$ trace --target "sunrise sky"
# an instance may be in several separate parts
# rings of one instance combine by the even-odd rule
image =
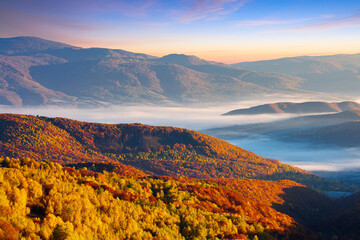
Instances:
[[[96,0],[0,0],[0,37],[29,36],[35,36],[67,43],[83,47],[101,47],[121,49],[158,56],[174,53],[192,54],[208,60],[220,61],[227,63],[303,55],[321,55],[343,53],[360,53],[360,1],[304,0],[271,0],[182,0],[175,1],[155,0]]]

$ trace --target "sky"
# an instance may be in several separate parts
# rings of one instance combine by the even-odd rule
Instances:
[[[175,53],[194,55],[207,60],[229,63],[270,59],[304,55],[319,55],[360,53],[360,0],[354,0],[246,0],[180,0],[176,1],[162,0],[0,0],[0,37],[34,36],[66,43],[82,47],[101,47],[119,49],[159,56]]]

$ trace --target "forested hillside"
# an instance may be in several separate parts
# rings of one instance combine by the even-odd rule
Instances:
[[[316,239],[316,235],[291,217],[277,210],[277,204],[291,209],[291,197],[285,193],[288,189],[301,188],[310,196],[315,195],[321,199],[325,199],[321,195],[294,182],[289,181],[269,182],[257,180],[229,180],[203,181],[194,179],[146,177],[139,179],[123,177],[113,173],[96,173],[85,169],[77,170],[49,162],[38,162],[25,158],[18,159],[0,158],[0,200],[0,239],[17,239],[21,236],[27,239],[270,239]],[[327,209],[320,205],[314,205],[313,208]],[[307,199],[306,194],[301,199]]]
[[[139,124],[106,124],[90,123],[61,118],[53,118],[8,114],[0,114],[0,155],[12,157],[20,157],[27,156],[40,161],[45,159],[56,163],[67,164],[91,163],[114,165],[117,172],[126,172],[134,176],[143,176],[144,174],[199,178],[251,178],[276,180],[285,179],[294,180],[316,189],[327,190],[340,189],[350,191],[356,191],[357,187],[349,184],[344,185],[337,182],[326,180],[298,168],[283,164],[276,160],[263,158],[251,152],[219,139],[194,131],[171,127],[157,127]]]
[[[170,127],[156,127],[139,124],[104,124],[90,123],[61,118],[51,118],[20,115],[1,114],[0,118],[1,142],[0,148],[1,154],[14,157],[27,156],[38,160],[45,159],[64,164],[69,164],[87,162],[118,162],[133,166],[151,174],[202,178],[223,177],[232,178],[253,177],[258,177],[286,171],[300,172],[305,174],[309,174],[302,170],[280,163],[276,160],[263,158],[251,152],[210,136],[189,130]]]
[[[0,118],[0,156],[0,215],[0,239],[18,239],[19,235],[27,239],[266,239],[330,239],[334,237],[349,239],[356,235],[356,217],[350,212],[357,207],[357,195],[342,202],[333,201],[320,193],[295,182],[281,179],[294,179],[316,189],[357,191],[357,186],[324,179],[297,168],[267,159],[218,139],[190,130],[168,127],[156,127],[138,124],[101,124],[82,122],[68,119],[2,114]],[[338,229],[331,228],[348,216],[355,220],[353,225],[343,225]],[[270,181],[239,178],[262,178]]]
[[[360,121],[351,121],[343,123],[329,126],[315,128],[313,129],[298,131],[286,134],[280,135],[279,139],[308,142],[319,144],[324,144],[343,147],[350,148],[355,148],[360,146]]]

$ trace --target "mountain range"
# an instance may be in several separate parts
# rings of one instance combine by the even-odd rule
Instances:
[[[160,58],[147,55],[120,50],[101,48],[82,48],[34,37],[0,38],[0,104],[22,105],[61,104],[84,105],[102,105],[112,103],[139,103],[144,102],[169,103],[210,102],[233,101],[249,95],[269,93],[301,93],[305,92],[298,87],[302,80],[301,78],[279,73],[265,73],[249,70],[245,70],[234,66],[203,60],[195,56],[179,54],[171,54]]]
[[[288,119],[265,123],[240,125],[206,130],[206,132],[221,137],[249,136],[255,134],[265,134],[275,136],[277,140],[293,141],[298,142],[308,142],[316,144],[324,144],[349,148],[360,146],[359,138],[360,130],[360,104],[356,102],[349,101],[340,103],[330,102],[309,102],[299,103],[283,102],[261,105],[248,108],[232,110],[224,114],[225,116],[238,115],[271,114],[291,113],[298,114],[308,114],[313,113],[317,115],[293,117]]]
[[[285,134],[279,136],[279,139],[295,141],[306,142],[310,142],[318,144],[324,144],[349,148],[356,148],[360,146],[360,121],[358,120],[356,121],[351,121],[339,124],[328,126],[319,127],[312,129],[308,129]]]
[[[342,112],[325,114],[321,114],[302,116],[289,118],[287,119],[261,123],[249,124],[233,125],[224,127],[208,129],[204,130],[205,133],[221,138],[229,139],[230,138],[245,137],[253,135],[265,134],[267,135],[272,134],[270,135],[288,134],[289,132],[293,132],[315,128],[324,127],[333,125],[340,124],[352,121],[356,121],[360,120],[360,109],[355,109]]]
[[[256,71],[260,71],[267,72],[287,74],[301,78],[298,87],[305,90],[317,91],[330,93],[343,94],[355,96],[359,95],[360,83],[359,79],[360,75],[360,54],[338,54],[340,55],[317,56],[309,56],[293,57],[270,60],[238,63],[232,65],[234,66]]]

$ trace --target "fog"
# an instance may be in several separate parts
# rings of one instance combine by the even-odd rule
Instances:
[[[256,105],[281,101],[301,102],[310,100],[341,101],[338,99],[314,99],[303,97],[285,95],[280,97],[278,96],[268,95],[260,99],[252,98],[243,101],[230,104],[216,105],[191,105],[185,106],[175,105],[169,106],[147,105],[121,105],[96,108],[82,108],[53,106],[33,107],[22,107],[0,106],[0,113],[7,113],[26,114],[53,117],[64,117],[82,121],[106,123],[140,123],[161,126],[173,126],[202,131],[206,129],[234,125],[265,122],[273,121],[298,116],[293,114],[234,116],[222,116],[220,115],[234,109],[250,107]],[[360,168],[360,150],[354,149],[314,148],[305,144],[281,142],[271,139],[256,137],[251,138],[242,138],[229,140],[234,144],[254,152],[264,157],[277,159],[282,162],[294,165],[310,171],[316,170],[337,171],[349,169]]]
[[[26,114],[53,117],[64,117],[82,121],[106,123],[140,123],[159,126],[172,126],[186,128],[194,130],[200,130],[215,127],[227,126],[237,124],[244,124],[265,122],[289,118],[291,114],[272,115],[242,116],[222,116],[220,115],[236,108],[251,106],[250,103],[246,103],[242,102],[234,105],[218,106],[190,106],[186,107],[180,106],[158,106],[150,105],[118,106],[111,106],[99,108],[78,108],[53,106],[37,107],[16,107],[0,106],[0,113],[7,113]]]
[[[356,148],[348,149],[322,145],[317,146],[313,144],[305,143],[280,141],[262,136],[256,136],[254,137],[228,140],[231,143],[254,152],[263,157],[276,159],[281,162],[296,166],[309,171],[349,171],[360,170],[360,149]]]
[[[323,97],[317,95],[315,100],[313,95],[302,95],[270,94],[259,97],[249,97],[242,101],[238,102],[222,104],[202,104],[178,105],[174,104],[169,106],[161,105],[111,105],[106,107],[86,108],[51,106],[33,107],[29,106],[23,107],[17,107],[0,105],[0,113],[7,113],[26,114],[53,117],[64,117],[82,121],[108,123],[140,123],[161,126],[173,126],[186,128],[196,130],[227,126],[237,124],[244,124],[266,122],[297,116],[293,114],[267,115],[247,116],[220,116],[222,114],[235,109],[242,108],[246,108],[262,104],[271,103],[282,101],[296,102],[313,101],[342,101],[335,97],[329,98],[327,95]]]

